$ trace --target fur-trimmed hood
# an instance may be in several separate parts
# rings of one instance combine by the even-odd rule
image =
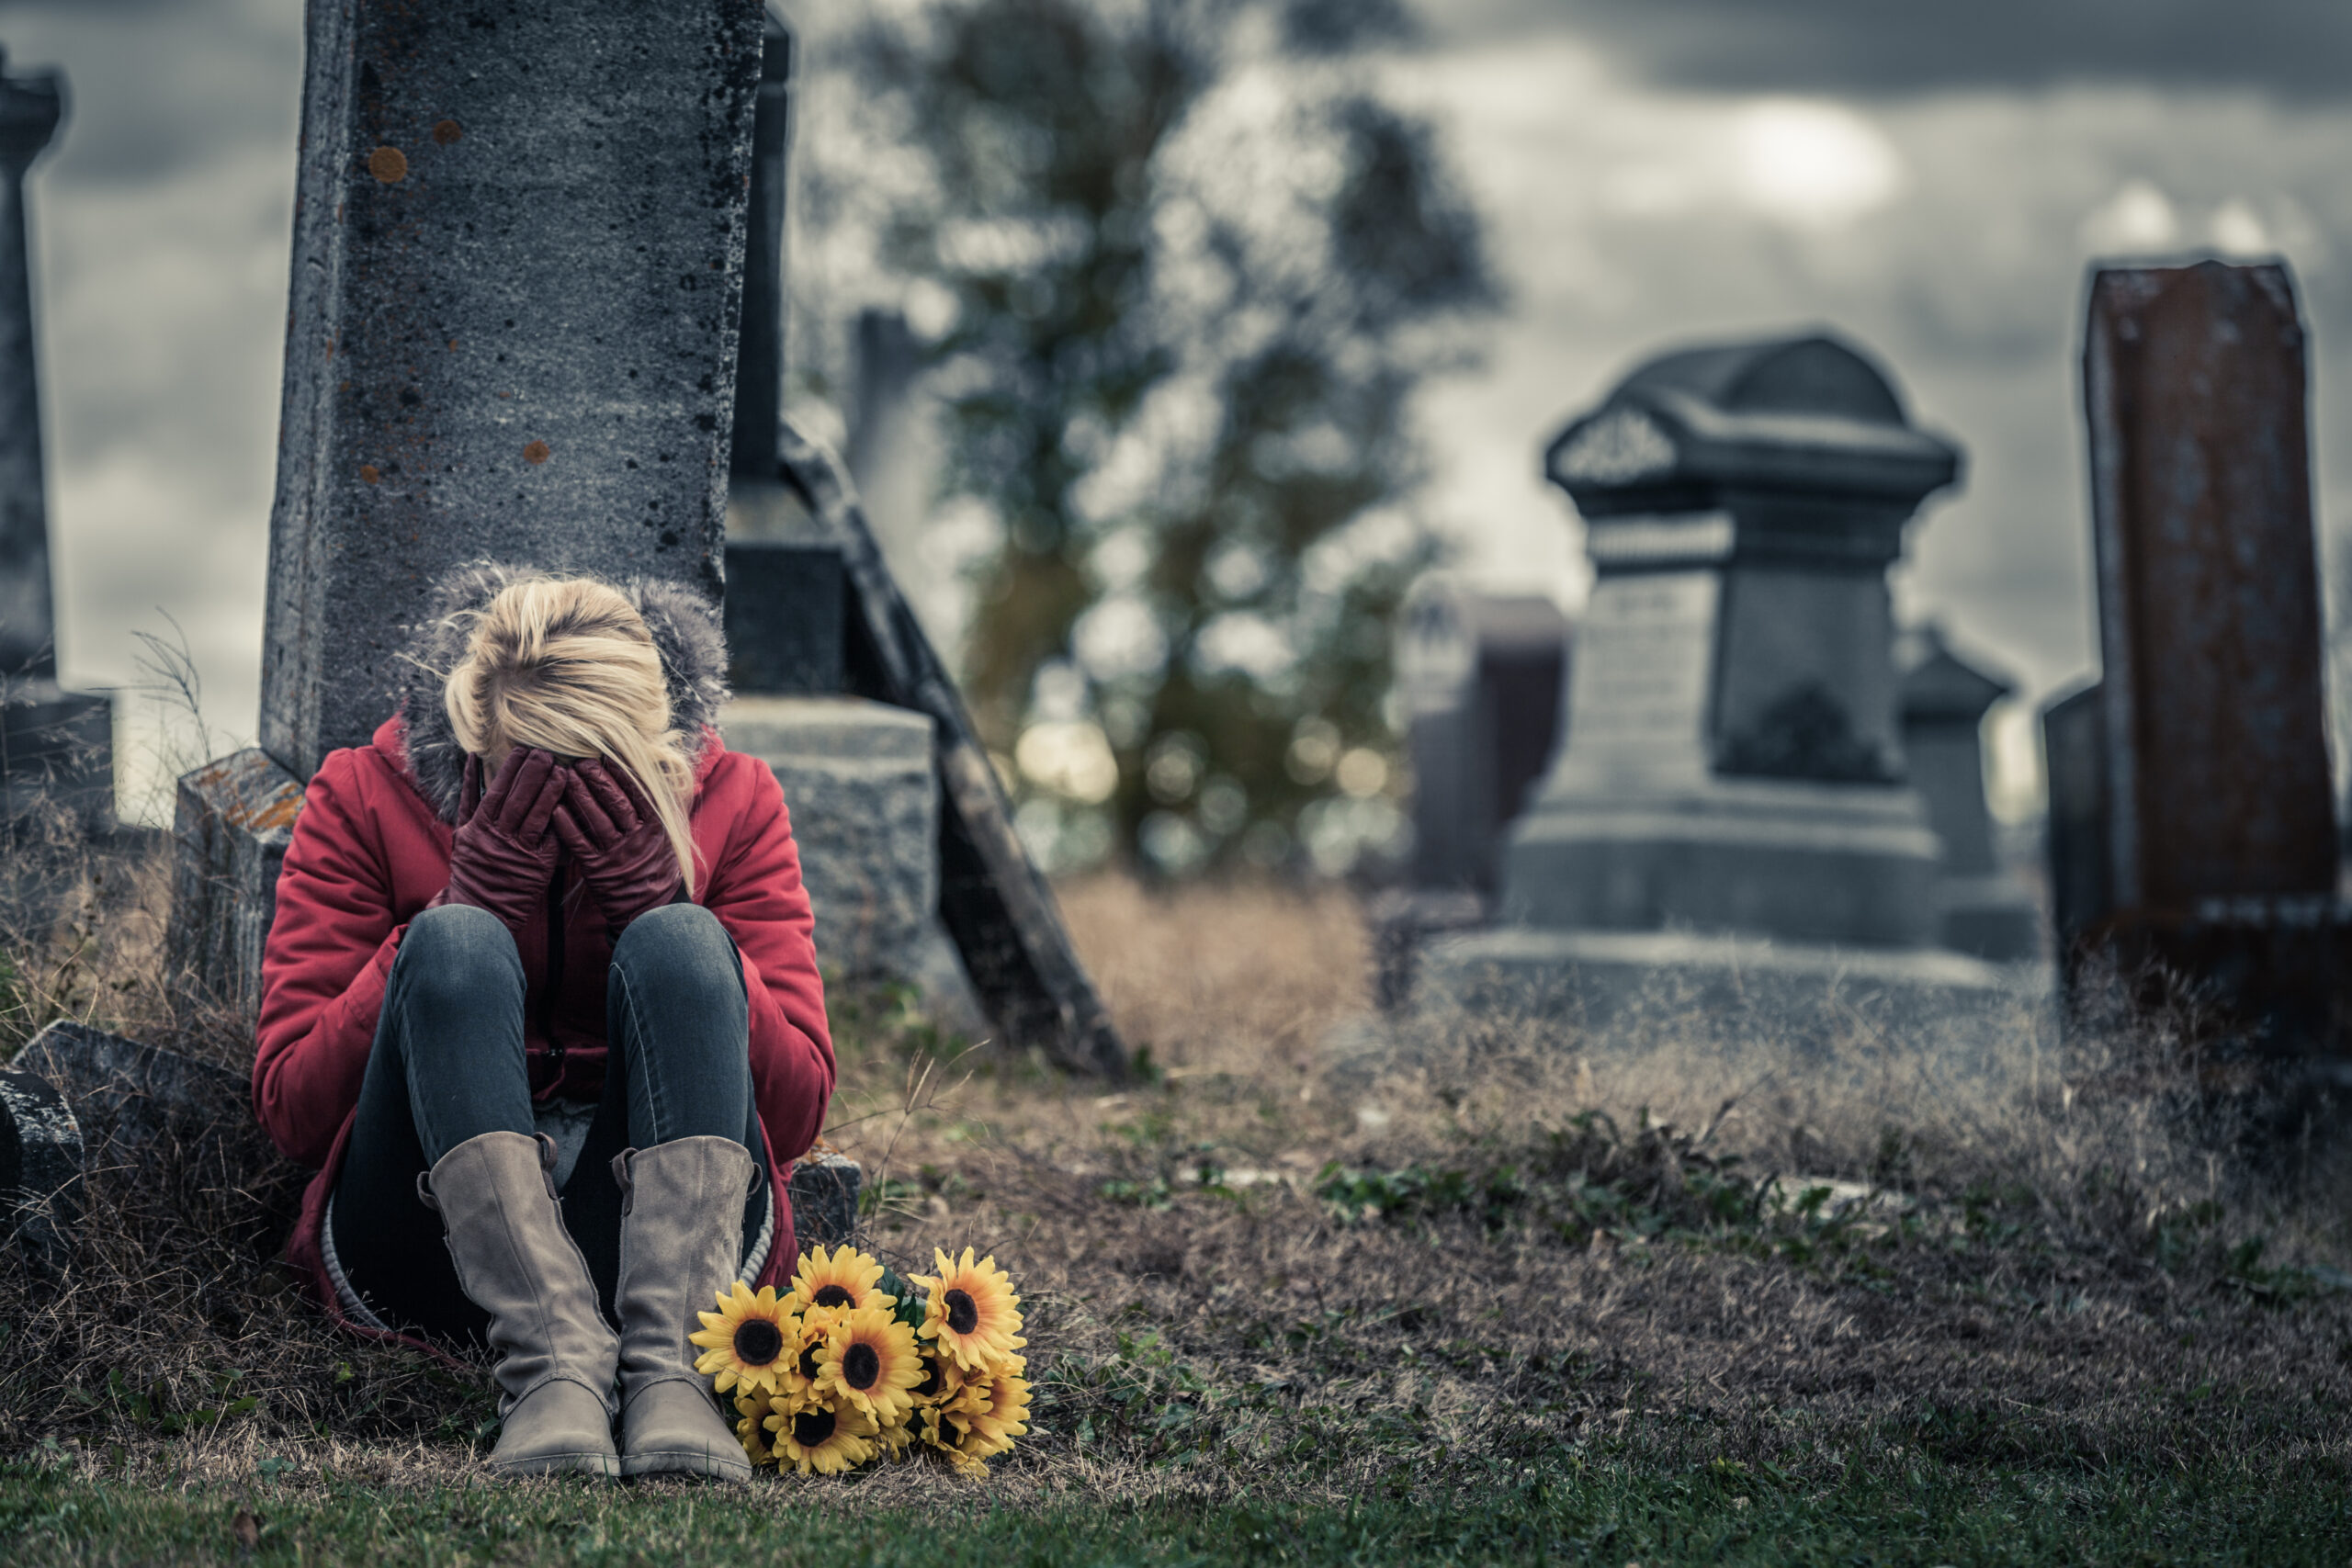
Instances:
[[[485,561],[457,568],[435,582],[426,619],[412,628],[398,698],[407,772],[420,793],[442,820],[454,823],[462,784],[464,753],[457,744],[442,697],[447,674],[462,660],[470,630],[469,617],[513,583],[557,576],[532,567]],[[688,755],[697,759],[729,694],[726,681],[727,657],[718,611],[693,591],[671,581],[635,578],[615,583],[643,617],[662,659],[674,726],[683,732]]]

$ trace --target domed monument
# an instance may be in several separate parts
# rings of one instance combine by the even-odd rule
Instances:
[[[1498,982],[1540,998],[1573,998],[1585,1010],[1663,964],[1804,986],[1815,979],[1946,993],[1997,990],[1999,972],[1937,945],[1942,923],[1935,888],[1943,849],[1906,772],[1888,570],[1902,555],[1905,530],[1926,498],[1955,482],[1962,456],[1952,443],[1912,424],[1888,376],[1856,348],[1827,335],[1673,352],[1641,366],[1549,446],[1545,471],[1582,513],[1596,580],[1581,623],[1560,751],[1504,851],[1498,928],[1440,945],[1428,969],[1441,997],[1492,996]]]

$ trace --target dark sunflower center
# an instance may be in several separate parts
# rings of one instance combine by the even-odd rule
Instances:
[[[805,1448],[820,1448],[833,1436],[837,1426],[837,1416],[833,1412],[819,1409],[809,1409],[795,1414],[792,1423],[792,1433],[796,1443]]]
[[[820,1371],[817,1348],[813,1347],[804,1351],[800,1359],[800,1371],[802,1376],[813,1382],[819,1376]]]
[[[828,1284],[817,1291],[813,1297],[813,1304],[820,1307],[831,1308],[852,1305],[854,1299],[847,1290],[838,1284]]]
[[[843,1355],[842,1365],[842,1378],[849,1387],[861,1391],[871,1388],[878,1378],[880,1370],[880,1359],[873,1346],[862,1342],[851,1345]]]
[[[943,1371],[939,1361],[926,1359],[926,1374],[922,1382],[914,1388],[914,1393],[922,1397],[930,1397],[937,1394],[943,1385]]]
[[[784,1345],[782,1333],[773,1322],[763,1319],[747,1319],[739,1325],[732,1338],[733,1352],[739,1360],[748,1366],[763,1366],[773,1362],[782,1351]]]
[[[978,1315],[976,1303],[967,1292],[958,1288],[946,1292],[947,1323],[950,1329],[958,1334],[969,1334],[976,1328]]]

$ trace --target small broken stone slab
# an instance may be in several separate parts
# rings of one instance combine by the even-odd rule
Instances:
[[[80,1208],[83,1135],[70,1105],[55,1086],[31,1072],[0,1069],[0,1260],[29,1265],[36,1272],[50,1275],[62,1272],[70,1259]]]
[[[86,1148],[102,1155],[112,1145],[152,1145],[166,1138],[201,1138],[250,1115],[243,1076],[223,1067],[79,1023],[60,1021],[46,1027],[20,1051],[13,1065],[17,1071],[37,1075],[60,1090],[71,1103]]]
[[[794,1167],[788,1178],[788,1193],[794,1216],[797,1244],[804,1251],[814,1246],[838,1247],[851,1242],[856,1228],[863,1170],[856,1161],[834,1150],[814,1152]]]

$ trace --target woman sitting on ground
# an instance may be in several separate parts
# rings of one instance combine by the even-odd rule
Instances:
[[[835,1072],[796,847],[775,775],[753,758],[728,752],[710,724],[724,695],[725,652],[712,611],[684,591],[483,567],[451,579],[411,659],[410,690],[368,745],[332,752],[310,784],[285,861],[265,958],[254,1093],[256,1113],[287,1155],[318,1168],[289,1252],[339,1316],[363,1329],[443,1343],[484,1339],[496,1353],[503,1428],[490,1463],[502,1472],[692,1473],[743,1480],[750,1467],[686,1341],[722,1289],[786,1277],[797,1251],[783,1173],[817,1135]]]

